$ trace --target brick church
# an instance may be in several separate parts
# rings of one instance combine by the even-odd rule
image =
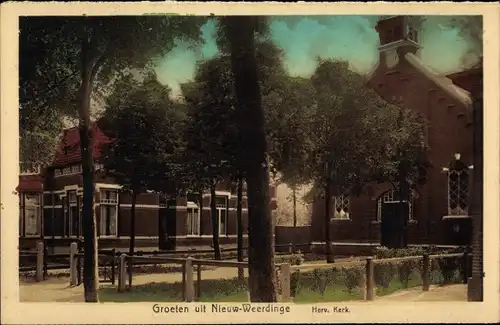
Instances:
[[[413,28],[410,18],[403,16],[392,16],[379,21],[376,27],[380,40],[378,64],[368,78],[367,85],[375,90],[385,101],[411,109],[425,117],[428,122],[425,138],[429,149],[429,158],[431,166],[427,171],[427,183],[413,190],[407,203],[408,213],[405,232],[407,244],[448,244],[459,245],[470,244],[472,229],[471,219],[468,213],[469,204],[469,192],[472,182],[473,155],[473,141],[472,112],[473,98],[481,91],[482,79],[482,67],[473,68],[468,70],[448,75],[440,75],[424,64],[419,57],[420,44],[417,30]],[[392,218],[387,213],[386,205],[399,202],[398,193],[391,184],[371,184],[366,187],[363,195],[358,196],[347,195],[334,197],[330,227],[331,240],[335,242],[362,242],[379,243],[385,240],[381,226],[383,218]],[[312,240],[324,241],[324,200],[318,197],[313,204],[311,227]]]

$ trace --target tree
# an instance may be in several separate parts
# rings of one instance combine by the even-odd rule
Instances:
[[[312,146],[307,163],[313,183],[321,186],[325,204],[325,249],[328,262],[334,262],[330,241],[330,220],[332,216],[332,196],[359,194],[364,185],[372,181],[400,175],[399,169],[413,154],[415,146],[421,146],[422,128],[410,111],[386,103],[374,92],[366,87],[363,77],[349,70],[348,62],[330,60],[321,60],[311,79],[315,90],[316,105],[310,134]],[[409,175],[406,170],[405,178]]]
[[[297,228],[297,192],[299,188],[309,182],[310,178],[305,162],[312,145],[310,135],[315,100],[313,95],[314,91],[310,80],[301,78],[285,77],[279,85],[263,99],[266,109],[267,132],[270,145],[270,153],[271,167],[274,173],[279,175],[279,181],[288,185],[292,190],[291,198],[293,203],[293,227]],[[294,239],[292,244],[296,244]]]
[[[188,167],[194,175],[198,189],[203,190],[209,188],[211,197],[210,205],[211,209],[212,228],[215,259],[221,259],[219,240],[219,233],[220,227],[218,214],[216,208],[216,187],[218,183],[227,181],[235,171],[234,159],[237,146],[238,131],[235,127],[235,108],[232,96],[230,71],[226,69],[228,61],[222,56],[200,63],[195,78],[195,82],[189,90],[185,87],[185,97],[189,107],[189,120],[190,124],[187,129],[187,150],[189,157]]]
[[[83,184],[83,212],[84,260],[84,285],[86,302],[98,302],[97,249],[95,219],[93,209],[94,179],[93,181],[94,163],[92,155],[92,140],[90,130],[90,110],[91,94],[105,89],[116,76],[132,67],[141,69],[151,66],[152,59],[164,56],[173,46],[176,38],[187,39],[196,41],[200,39],[200,28],[203,18],[199,17],[165,16],[120,16],[62,17],[26,17],[26,24],[35,27],[29,30],[30,41],[37,42],[37,49],[45,48],[47,55],[55,58],[60,62],[52,67],[59,70],[58,76],[75,77],[76,91],[68,91],[74,101],[79,121]],[[43,61],[34,65],[43,67]],[[60,98],[60,94],[56,93],[53,98]]]
[[[220,18],[224,33],[229,41],[231,57],[231,66],[234,77],[235,92],[238,105],[238,120],[242,135],[241,139],[242,159],[245,163],[244,170],[248,186],[249,246],[248,250],[249,284],[250,298],[252,302],[273,302],[277,301],[272,239],[273,225],[269,203],[269,163],[267,155],[267,140],[265,124],[265,116],[262,104],[255,50],[255,34],[260,21],[259,17],[243,16],[245,17],[232,16]]]
[[[216,162],[220,161],[213,154],[214,150],[223,154],[225,162],[225,171],[219,170],[221,179],[228,180],[237,184],[237,190],[238,250],[238,260],[243,262],[243,244],[242,199],[243,183],[245,178],[241,158],[241,134],[237,118],[239,112],[236,108],[238,104],[235,97],[234,84],[234,78],[231,69],[227,43],[228,41],[219,28],[218,39],[222,51],[218,56],[198,63],[198,67],[194,83],[183,85],[183,93],[188,105],[196,112],[196,116],[192,115],[194,123],[201,123],[204,127],[198,127],[198,134],[203,129],[206,133],[204,139],[205,145],[209,144],[206,137],[209,133],[214,137],[209,142],[219,149],[203,150],[202,154],[207,155]],[[256,45],[256,58],[258,62],[258,75],[265,93],[269,93],[269,101],[266,96],[263,100],[266,111],[273,111],[276,101],[274,101],[276,89],[283,88],[282,83],[286,81],[282,57],[282,51],[261,33]],[[192,144],[198,136],[192,134],[187,136]],[[279,96],[286,96],[282,90]],[[194,159],[199,163],[201,159]],[[271,132],[274,128],[268,128]]]
[[[116,86],[115,90],[108,99],[104,117],[108,131],[112,136],[112,142],[107,147],[102,158],[105,171],[123,186],[122,190],[129,192],[132,198],[131,210],[130,241],[129,255],[134,256],[135,236],[135,211],[137,196],[147,190],[165,190],[163,183],[175,183],[176,173],[176,158],[181,147],[180,130],[181,117],[169,97],[170,89],[157,81],[156,76],[151,75],[140,84],[129,77]],[[129,283],[132,284],[132,264],[129,263]],[[158,183],[159,178],[163,184]]]
[[[19,53],[19,61],[20,139],[20,157],[22,162],[31,162],[37,164],[46,164],[51,162],[56,149],[59,135],[63,126],[63,118],[65,114],[76,113],[71,108],[71,97],[66,95],[75,93],[75,86],[74,79],[77,73],[68,75],[67,71],[71,68],[69,64],[59,59],[61,55],[66,55],[64,48],[59,48],[51,40],[52,35],[46,34],[42,35],[37,33],[43,27],[44,21],[21,18],[20,22]]]

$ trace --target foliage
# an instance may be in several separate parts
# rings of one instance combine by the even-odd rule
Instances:
[[[438,257],[431,259],[430,276],[432,284],[438,284],[443,285],[457,283],[461,283],[463,279],[462,269],[463,267],[463,262],[461,257],[446,257],[442,258]]]
[[[213,182],[218,182],[233,176],[237,173],[236,160],[239,136],[236,121],[237,115],[234,103],[234,93],[232,83],[232,77],[227,57],[219,56],[198,65],[194,83],[184,86],[183,91],[189,117],[186,132],[187,145],[186,158],[188,162],[188,168],[198,188],[204,189],[210,187]]]
[[[348,267],[317,268],[312,271],[303,272],[297,271],[291,274],[291,295],[296,298],[300,293],[302,291],[307,289],[321,293],[323,296],[329,287],[340,287],[348,293],[353,295],[356,288],[360,290],[359,294],[363,291],[364,271],[364,265]]]
[[[182,139],[179,130],[182,126],[183,119],[182,112],[177,111],[169,96],[171,90],[157,81],[156,76],[151,75],[142,82],[137,82],[130,76],[117,83],[115,90],[107,99],[105,114],[103,118],[107,131],[112,137],[112,142],[108,145],[102,157],[102,162],[107,173],[115,178],[125,189],[141,192],[147,190],[155,190],[171,194],[172,190],[175,190],[174,185],[178,170],[177,157],[182,149]]]
[[[315,90],[316,106],[311,134],[311,142],[314,146],[307,162],[311,176],[315,183],[323,184],[326,177],[336,185],[336,192],[341,194],[347,191],[359,193],[364,184],[374,180],[386,181],[397,177],[401,160],[409,161],[412,166],[417,166],[416,161],[421,158],[423,130],[422,121],[409,110],[392,105],[384,101],[374,92],[366,87],[363,77],[349,70],[347,62],[332,60],[320,60],[319,65],[311,79]],[[419,174],[409,172],[409,177]]]
[[[463,247],[458,247],[442,248],[434,246],[423,247],[421,246],[404,248],[400,249],[392,249],[385,247],[381,246],[374,249],[375,258],[380,259],[393,258],[397,257],[418,256],[422,256],[426,253],[431,254],[445,254],[462,253],[464,249]]]
[[[51,148],[55,148],[57,137],[61,129],[64,116],[77,117],[77,105],[80,101],[77,94],[82,82],[83,70],[90,69],[93,81],[91,94],[94,101],[110,93],[116,79],[131,69],[150,69],[155,59],[161,58],[174,46],[175,40],[190,40],[190,44],[197,45],[201,39],[200,27],[204,17],[162,16],[59,16],[57,17],[21,17],[20,22],[20,105],[21,153],[22,159],[34,162],[48,162],[51,158]]]
[[[304,258],[303,254],[296,253],[298,254],[284,255],[276,255],[274,259],[276,264],[288,263],[292,265],[299,265],[303,264],[304,260]]]
[[[420,247],[401,249],[389,249],[384,247],[380,247],[375,250],[375,259],[387,259],[401,257],[408,257],[412,256],[419,257],[411,260],[387,261],[376,262],[374,266],[375,281],[376,285],[380,287],[378,290],[386,291],[396,280],[400,285],[400,289],[407,288],[411,285],[414,286],[421,285],[421,278],[423,269],[422,262],[422,257],[425,253],[438,255],[456,253],[461,252],[461,248],[442,249],[434,247],[427,247],[429,248]],[[436,257],[431,259],[430,271],[431,283],[436,284],[444,284],[461,282],[462,256],[457,257]]]

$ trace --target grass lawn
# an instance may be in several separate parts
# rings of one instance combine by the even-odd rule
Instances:
[[[160,302],[182,302],[182,282],[174,283],[150,283],[141,285],[133,286],[131,291],[127,291],[123,293],[119,293],[116,288],[111,286],[103,287],[100,290],[99,297],[101,302],[147,302],[151,301]],[[247,294],[247,288],[246,281],[242,281],[236,278],[224,280],[201,280],[201,297],[196,301],[207,302],[244,302],[248,301]]]
[[[127,291],[123,293],[118,293],[116,287],[110,286],[103,286],[100,290],[99,297],[101,302],[182,302],[182,284],[178,282],[176,283],[152,283],[134,286],[131,291]],[[229,280],[202,280],[201,285],[201,297],[195,301],[206,302],[248,302],[247,286],[246,281],[241,281],[236,278]],[[323,295],[309,288],[302,288],[294,299],[295,303],[309,303],[318,302],[358,300],[363,299],[358,290],[354,290],[350,293],[338,286],[326,288]]]

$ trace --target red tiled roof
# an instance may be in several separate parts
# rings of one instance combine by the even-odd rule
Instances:
[[[29,191],[42,192],[43,190],[43,181],[42,176],[38,174],[39,175],[23,175],[19,177],[19,184],[17,188],[16,187],[16,191]]]
[[[73,163],[77,163],[81,161],[80,142],[79,130],[77,126],[64,131],[63,136],[58,146],[53,163],[54,166],[64,165]],[[105,144],[110,142],[111,140],[99,127],[99,122],[93,122],[91,125],[91,130],[93,138],[93,155],[94,159],[99,158],[102,153],[102,146]]]

